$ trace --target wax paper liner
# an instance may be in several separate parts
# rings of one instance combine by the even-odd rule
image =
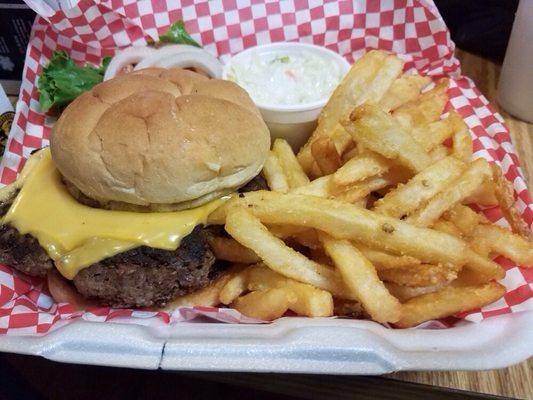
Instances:
[[[530,227],[533,221],[533,207],[504,121],[468,78],[461,76],[459,62],[454,56],[454,46],[447,29],[434,4],[428,1],[339,1],[331,2],[292,0],[260,2],[256,1],[198,1],[118,0],[102,1],[48,0],[44,2],[28,0],[28,4],[41,14],[35,21],[27,53],[21,89],[14,124],[0,168],[0,183],[6,184],[14,180],[32,150],[47,145],[53,118],[40,112],[36,82],[42,67],[57,49],[65,50],[78,62],[100,63],[102,57],[130,45],[145,45],[148,39],[154,40],[175,21],[184,19],[187,30],[206,50],[226,60],[230,55],[257,44],[281,41],[300,41],[325,46],[343,55],[351,62],[369,49],[378,48],[397,53],[406,61],[406,69],[437,77],[450,76],[449,105],[463,116],[474,139],[475,157],[482,157],[501,165],[506,176],[514,185],[518,209]],[[116,321],[149,325],[189,320],[200,316],[225,323],[253,323],[258,322],[242,316],[234,310],[205,307],[182,308],[173,313],[101,308],[79,313],[69,304],[54,304],[43,280],[26,277],[5,266],[0,266],[0,333],[15,335],[45,333],[78,318],[93,321]],[[501,257],[497,260],[508,271],[502,282],[508,290],[502,299],[482,309],[442,320],[424,324],[425,328],[445,327],[482,320],[493,315],[516,312],[533,308],[532,293],[533,273]],[[499,209],[489,209],[484,212],[493,221],[504,224]]]

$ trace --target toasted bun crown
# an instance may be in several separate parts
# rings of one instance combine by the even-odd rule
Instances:
[[[193,205],[207,201],[218,195],[229,192],[243,185],[259,173],[268,154],[270,143],[269,132],[257,109],[245,91],[232,82],[211,79],[187,70],[150,68],[132,73],[101,83],[79,97],[65,109],[52,131],[50,146],[53,158],[61,174],[87,196],[102,202],[115,201],[141,205],[187,203]]]

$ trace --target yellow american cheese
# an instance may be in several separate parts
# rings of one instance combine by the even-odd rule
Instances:
[[[142,245],[160,249],[175,250],[179,245],[182,238],[186,236],[199,224],[205,224],[209,214],[222,204],[226,199],[216,200],[199,207],[185,211],[142,213],[123,211],[113,211],[88,207],[76,201],[69,193],[61,181],[61,177],[53,162],[48,148],[34,155],[39,160],[31,163],[31,171],[25,175],[22,187],[2,222],[13,226],[22,234],[29,234],[35,237],[53,260],[61,274],[72,280],[81,269],[108,257]]]

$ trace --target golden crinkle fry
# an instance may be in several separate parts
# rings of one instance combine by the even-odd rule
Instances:
[[[219,301],[251,317],[268,320],[280,317],[288,311],[304,316],[352,315],[407,328],[431,320],[479,308],[502,297],[506,289],[495,281],[505,276],[505,270],[492,259],[501,255],[524,267],[533,266],[533,248],[530,231],[515,207],[513,189],[498,167],[482,159],[472,160],[472,138],[462,117],[454,111],[442,116],[447,102],[448,79],[441,79],[431,86],[431,78],[402,73],[403,62],[393,55],[374,49],[358,59],[333,94],[319,117],[317,127],[306,145],[295,155],[286,141],[277,139],[262,172],[271,190],[243,194],[227,202],[209,217],[209,223],[224,225],[232,239],[214,239],[213,248],[218,257],[241,264],[237,272],[230,273],[218,287]],[[499,206],[512,230],[492,223],[470,205]]]

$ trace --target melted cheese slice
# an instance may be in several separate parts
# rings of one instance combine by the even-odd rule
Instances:
[[[72,197],[61,181],[61,177],[53,162],[49,149],[47,148],[32,156],[31,171],[22,174],[24,181],[17,184],[22,187],[2,222],[7,223],[14,227],[22,234],[29,234],[35,237],[55,262],[60,273],[68,279],[73,279],[80,270],[103,259],[142,245],[167,250],[175,250],[179,246],[181,239],[191,233],[195,226],[206,223],[207,217],[229,197],[213,201],[197,208],[182,211],[168,212],[141,213],[125,211],[115,211],[92,208],[81,204]]]

